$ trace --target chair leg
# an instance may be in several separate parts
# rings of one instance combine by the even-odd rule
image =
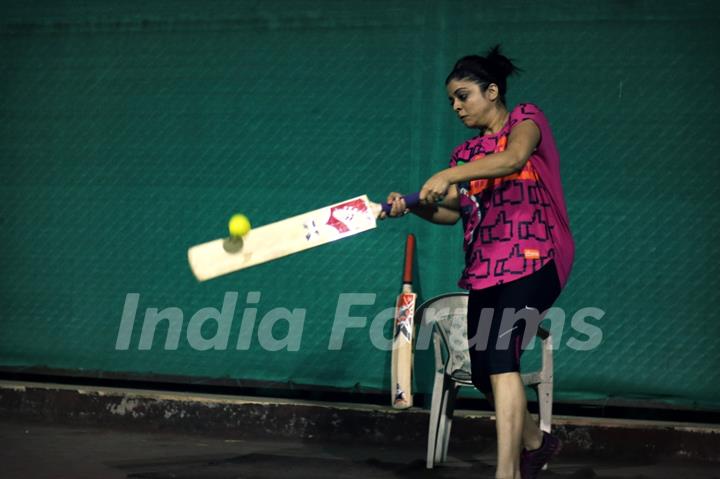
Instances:
[[[540,422],[540,430],[550,433],[551,429],[553,400],[553,386],[552,382],[542,382],[537,386]]]
[[[433,389],[428,430],[428,437],[426,461],[426,468],[430,469],[434,468],[437,445],[437,441],[440,424],[440,420],[442,413],[441,409],[444,401],[446,382],[444,372],[436,372]]]
[[[542,382],[537,386],[540,422],[540,429],[548,433],[551,433],[552,417],[553,395],[553,382]],[[544,471],[548,469],[548,465],[546,463],[542,468]]]
[[[435,464],[439,464],[443,462],[442,454],[443,450],[443,446],[447,432],[447,425],[448,421],[447,410],[448,402],[451,398],[454,384],[448,375],[444,375],[443,381],[443,394],[439,409],[438,424],[437,433],[435,441],[435,446],[433,459]]]
[[[460,387],[457,383],[451,382],[448,392],[445,407],[443,408],[444,416],[443,436],[439,438],[441,442],[439,441],[440,462],[445,463],[447,460],[447,455],[455,406],[457,395]]]

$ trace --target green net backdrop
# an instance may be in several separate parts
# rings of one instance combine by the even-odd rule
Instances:
[[[418,271],[424,299],[455,289],[462,262],[460,226],[440,228],[413,217],[383,222],[377,230],[205,283],[195,282],[186,263],[187,247],[224,235],[229,215],[242,210],[257,226],[363,194],[380,202],[390,190],[410,192],[447,163],[451,149],[470,134],[449,110],[443,84],[454,60],[499,42],[526,72],[510,81],[509,104],[528,101],[541,105],[551,121],[562,156],[565,190],[578,253],[571,279],[558,304],[568,315],[556,356],[557,399],[647,398],[678,404],[718,407],[720,327],[717,311],[720,245],[718,142],[719,8],[716,2],[513,2],[507,5],[472,1],[125,1],[94,1],[3,1],[0,8],[0,364],[5,368],[42,368],[99,374],[158,375],[388,391],[390,353],[372,345],[372,319],[392,304],[399,289],[405,235],[412,231],[418,238]],[[191,316],[206,307],[221,308],[227,292],[238,294],[225,349],[201,350],[187,338]],[[347,329],[341,350],[328,348],[339,299],[343,293],[365,293],[366,304],[352,307],[351,315],[368,317],[366,326]],[[275,350],[260,341],[262,323],[280,340],[291,332],[287,321],[269,321],[279,308],[305,311],[298,347]],[[587,321],[603,334],[599,346],[581,352],[568,344],[590,338],[571,324],[572,314],[589,306],[605,311],[601,319]],[[137,297],[137,313],[126,349],[116,349],[124,304]],[[160,323],[152,343],[141,348],[142,320],[156,309],[177,319]],[[418,352],[417,388],[428,392],[429,353]],[[206,321],[200,335],[209,339],[220,333],[216,322]],[[244,315],[256,317],[254,330],[242,329]],[[177,348],[166,348],[166,338],[178,336]],[[538,361],[536,350],[525,355],[530,366]]]

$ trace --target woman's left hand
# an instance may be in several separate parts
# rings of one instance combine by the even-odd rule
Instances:
[[[437,173],[427,180],[420,191],[419,198],[421,202],[430,203],[439,203],[446,197],[451,184],[449,180],[447,179],[445,170]]]

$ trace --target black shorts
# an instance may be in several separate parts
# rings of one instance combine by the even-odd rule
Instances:
[[[520,358],[524,349],[534,336],[543,313],[551,307],[562,291],[554,260],[550,262],[534,273],[517,280],[480,290],[470,290],[467,317],[468,323],[467,327],[473,384],[486,394],[491,393],[490,375],[503,373],[520,371]]]

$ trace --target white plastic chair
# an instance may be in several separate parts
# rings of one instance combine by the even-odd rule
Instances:
[[[423,325],[432,326],[432,338],[435,356],[435,373],[429,425],[426,468],[430,469],[446,461],[456,397],[460,387],[472,387],[470,361],[468,350],[466,318],[468,294],[460,292],[441,295],[428,300],[419,307],[418,316]],[[522,374],[521,377],[524,385],[533,387],[538,397],[540,422],[540,429],[549,433],[551,428],[553,393],[553,367],[552,338],[549,332],[540,326],[536,335],[541,339],[542,349],[542,365],[539,371]]]

